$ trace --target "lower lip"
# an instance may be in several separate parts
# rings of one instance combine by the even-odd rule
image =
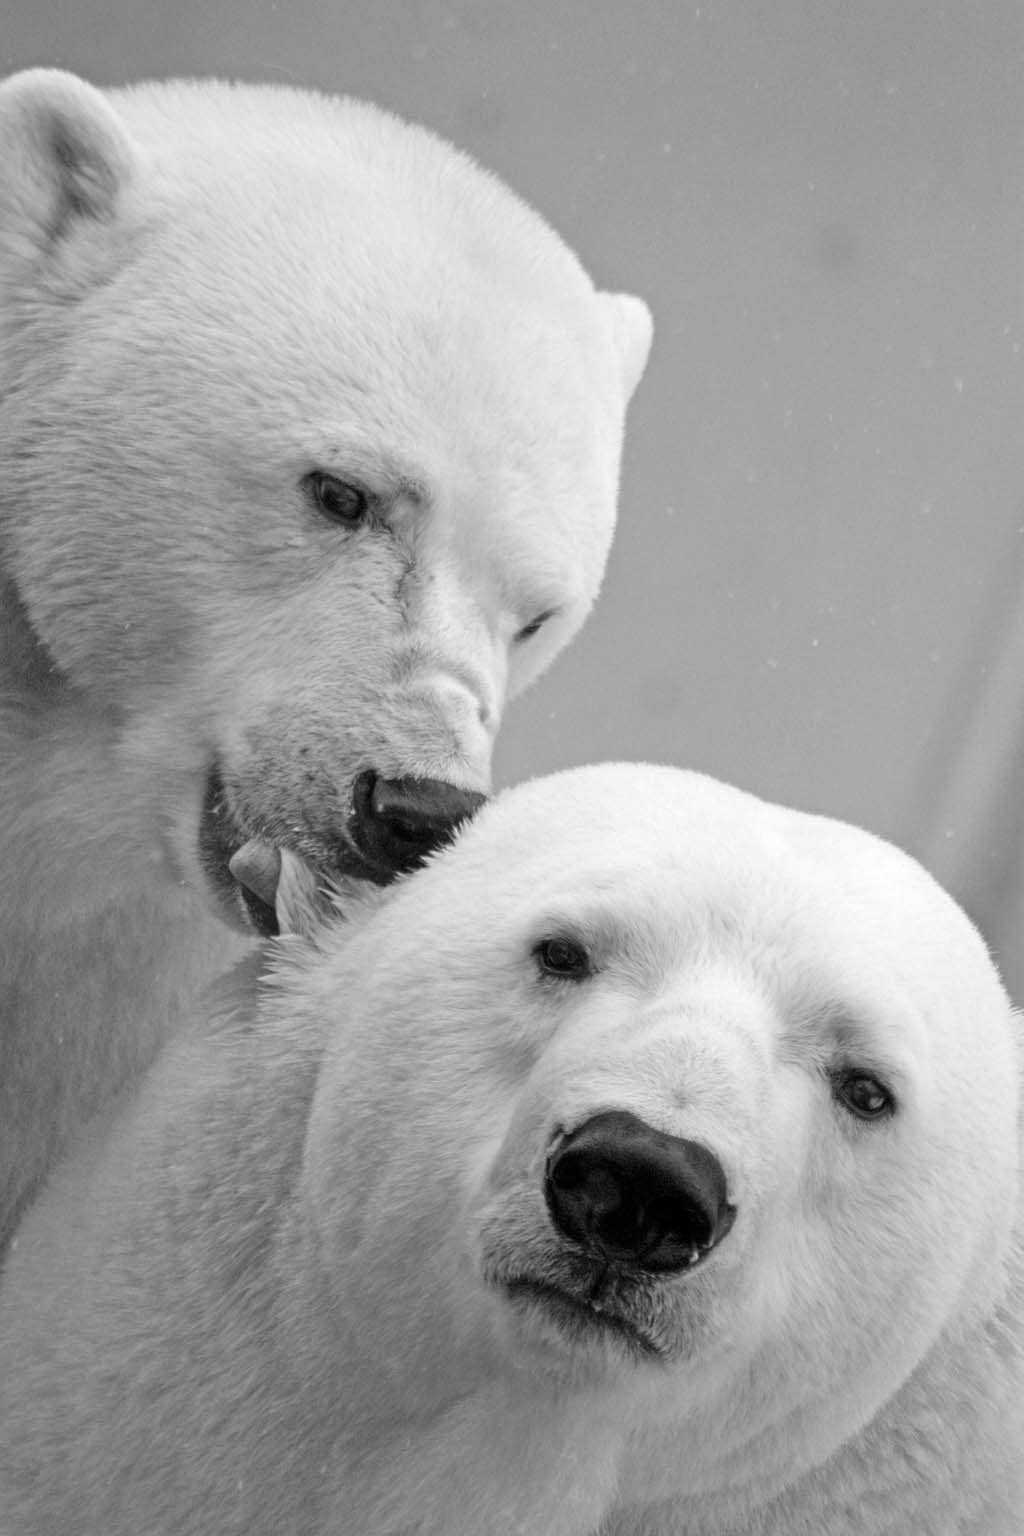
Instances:
[[[275,913],[265,904],[241,888],[228,869],[230,860],[247,839],[236,825],[227,807],[225,791],[216,764],[208,774],[203,797],[197,837],[200,866],[219,901],[226,920],[249,935],[272,936],[278,932]]]
[[[585,1302],[577,1300],[556,1287],[528,1279],[516,1279],[504,1283],[504,1288],[512,1303],[525,1303],[540,1307],[557,1322],[577,1336],[584,1331],[613,1337],[628,1348],[632,1354],[639,1354],[646,1358],[657,1358],[661,1353],[650,1339],[626,1319],[614,1314],[599,1311]]]

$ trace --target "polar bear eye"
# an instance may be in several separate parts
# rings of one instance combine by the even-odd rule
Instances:
[[[835,1097],[842,1105],[859,1118],[866,1120],[878,1119],[894,1113],[895,1104],[891,1093],[877,1078],[863,1071],[851,1070],[842,1072],[834,1079],[833,1090]]]
[[[534,636],[554,614],[554,610],[547,610],[539,615],[519,630],[514,637],[515,643],[520,643]]]
[[[580,981],[591,974],[591,962],[586,950],[575,940],[563,937],[552,937],[541,940],[534,948],[534,956],[541,971],[548,975]]]
[[[358,526],[366,520],[370,505],[370,498],[363,488],[321,471],[315,471],[306,477],[305,483],[311,498],[318,511],[331,521],[349,527]]]

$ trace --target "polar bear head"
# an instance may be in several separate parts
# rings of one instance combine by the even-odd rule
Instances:
[[[736,1474],[737,1462],[768,1481],[822,1460],[891,1397],[943,1332],[990,1306],[1015,1215],[1018,1073],[1008,1002],[981,940],[963,914],[911,858],[852,826],[775,807],[701,776],[665,768],[609,765],[541,779],[497,798],[443,855],[402,886],[348,942],[329,938],[315,963],[285,961],[279,981],[295,1010],[338,1023],[309,1120],[304,1194],[352,1349],[371,1418],[457,1399],[471,1381],[512,1383],[569,1413],[574,1392],[610,1398],[633,1444],[619,1472],[621,1496],[709,1491]]]
[[[364,105],[290,89],[182,81],[103,93],[60,71],[26,71],[0,88],[0,391],[0,578],[20,674],[41,701],[69,688],[110,726],[120,763],[131,762],[184,850],[204,817],[206,861],[218,881],[230,856],[253,833],[333,869],[386,880],[445,822],[488,786],[492,743],[506,698],[528,685],[575,633],[596,596],[612,535],[624,410],[646,362],[651,320],[639,299],[597,292],[575,258],[542,221],[498,183],[431,135]]]

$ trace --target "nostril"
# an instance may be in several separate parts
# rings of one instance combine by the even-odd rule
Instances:
[[[610,1168],[569,1152],[556,1161],[549,1174],[550,1185],[554,1192],[560,1223],[568,1234],[585,1243],[595,1241],[602,1246],[624,1252],[638,1252],[643,1245],[643,1224],[646,1217],[646,1206],[631,1198],[624,1179]]]
[[[553,1222],[566,1238],[613,1261],[627,1262],[649,1271],[668,1272],[690,1267],[726,1235],[735,1217],[735,1208],[728,1204],[725,1174],[714,1154],[701,1144],[661,1133],[625,1111],[608,1111],[593,1118],[557,1142],[548,1159],[544,1193]]]
[[[487,799],[483,794],[463,789],[444,781],[418,778],[385,779],[368,770],[359,775],[354,785],[350,829],[353,840],[364,857],[396,874],[415,867],[428,854],[448,839],[463,822],[471,817]]]
[[[371,793],[371,814],[396,837],[432,843],[438,835],[455,827],[469,814],[471,807],[464,792],[454,790],[453,786],[433,781],[377,779]],[[478,802],[483,797],[474,797]]]

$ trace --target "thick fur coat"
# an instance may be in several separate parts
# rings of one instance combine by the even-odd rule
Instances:
[[[856,828],[774,807],[697,775],[621,764],[560,775],[501,795],[429,867],[376,897],[377,911],[277,945],[276,974],[259,985],[253,960],[226,982],[216,1012],[164,1052],[141,1091],[69,1158],[22,1227],[0,1291],[0,1525],[8,1536],[336,1536],[1018,1536],[1024,1525],[1024,1311],[1019,1156],[1020,1070],[1016,1022],[982,941],[959,909],[910,858]],[[551,1181],[565,1148],[609,1114],[715,1174],[626,1227],[600,1180],[589,1192],[613,1224],[574,1232]],[[634,1241],[653,1211],[672,1242]],[[692,1229],[694,1201],[714,1217]]]
[[[289,89],[181,81],[103,93],[60,71],[28,71],[0,88],[0,864],[0,1249],[60,1145],[145,1064],[208,983],[252,943],[214,919],[215,897],[196,857],[203,809],[212,805],[239,844],[254,835],[331,870],[344,846],[356,777],[429,778],[479,792],[488,786],[492,745],[506,699],[530,683],[577,630],[597,593],[612,536],[624,410],[646,360],[651,321],[640,300],[597,292],[575,258],[541,220],[491,177],[429,134],[367,106]],[[234,901],[227,868],[217,866],[212,884]]]

